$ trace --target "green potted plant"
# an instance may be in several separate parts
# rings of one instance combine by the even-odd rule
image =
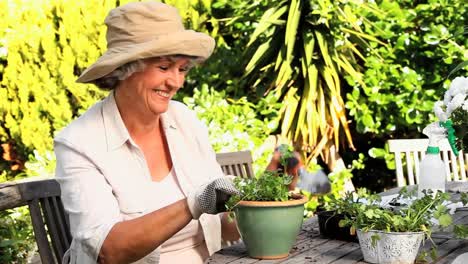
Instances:
[[[294,244],[302,226],[304,210],[304,205],[308,200],[306,196],[288,191],[293,177],[285,173],[286,170],[277,170],[275,171],[266,171],[258,177],[254,178],[235,178],[234,183],[240,194],[231,197],[226,205],[228,211],[234,213],[236,220],[237,226],[250,257],[260,259],[275,259],[284,258],[288,256],[291,249]],[[286,165],[282,159],[282,166]]]
[[[322,237],[353,242],[357,242],[357,237],[355,232],[350,232],[350,226],[339,226],[340,221],[345,219],[346,214],[349,218],[351,210],[352,212],[353,205],[360,202],[359,199],[361,198],[355,198],[352,192],[348,192],[342,197],[334,196],[330,196],[327,202],[323,206],[322,210],[316,212],[318,220],[320,234]]]
[[[419,251],[421,242],[430,237],[433,227],[438,226],[443,228],[452,224],[452,218],[446,205],[450,203],[450,194],[441,192],[434,193],[430,192],[425,192],[423,197],[416,198],[415,192],[408,192],[404,187],[394,201],[407,201],[407,203],[394,203],[393,206],[386,206],[381,203],[381,196],[366,194],[365,202],[352,204],[345,210],[346,214],[345,219],[340,222],[340,226],[351,226],[351,233],[356,231],[360,245],[365,261],[372,263],[414,263]],[[363,194],[366,192],[362,192],[357,194]]]

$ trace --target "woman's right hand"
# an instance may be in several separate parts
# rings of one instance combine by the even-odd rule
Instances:
[[[226,176],[224,177],[218,178],[206,184],[202,185],[197,189],[193,192],[188,195],[187,200],[188,205],[191,213],[194,219],[198,219],[202,213],[215,214],[225,211],[225,204],[229,199],[233,195],[239,194],[239,191],[235,187],[232,181],[234,177],[230,176]]]

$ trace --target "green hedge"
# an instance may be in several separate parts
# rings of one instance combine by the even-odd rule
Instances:
[[[24,163],[35,150],[41,157],[52,149],[52,139],[55,133],[101,98],[106,94],[92,85],[74,83],[77,76],[103,53],[106,44],[104,19],[110,9],[130,1],[87,1],[39,0],[26,3],[19,0],[0,1],[0,70],[0,140],[3,152],[0,162],[0,178],[9,179],[23,170]],[[180,8],[182,17],[190,18],[187,22],[191,27],[204,31],[208,18],[203,12],[209,13],[211,1],[204,0],[176,1],[167,1]],[[211,30],[216,34],[216,20],[210,20]],[[198,84],[193,78],[186,83],[192,87]]]
[[[0,263],[16,264],[27,263],[30,251],[35,248],[33,232],[28,209],[26,205],[25,207],[16,208],[12,210],[0,211]]]
[[[0,138],[2,143],[8,144],[11,151],[11,159],[26,160],[28,155],[35,149],[42,154],[51,149],[54,132],[61,128],[105,94],[91,85],[75,84],[76,76],[88,65],[95,61],[105,47],[105,32],[102,22],[109,9],[115,6],[115,1],[105,1],[106,5],[97,5],[90,1],[44,1],[32,1],[25,5],[22,1],[2,1],[0,12],[2,19],[0,23],[0,42],[4,51],[0,61],[3,67],[1,71],[0,94]],[[14,164],[15,160],[7,160],[8,164],[3,163],[3,169]],[[13,150],[17,152],[15,157]]]
[[[467,27],[468,9],[465,1],[437,0],[422,1],[402,0],[397,1],[387,0],[376,1],[381,13],[369,12],[364,16],[371,22],[372,27],[366,27],[366,33],[373,35],[384,43],[365,53],[365,70],[363,79],[366,86],[357,84],[348,92],[346,105],[356,124],[356,131],[365,134],[370,134],[374,137],[386,138],[393,137],[421,137],[421,130],[435,118],[432,108],[435,101],[441,100],[448,84],[445,80],[453,68],[459,63],[468,59],[468,32]],[[459,71],[459,75],[465,76],[468,71]],[[348,82],[354,85],[354,79]]]
[[[220,92],[208,87],[207,85],[203,85],[201,89],[195,89],[193,96],[184,98],[183,101],[196,112],[199,118],[207,125],[209,132],[209,138],[213,147],[216,152],[228,152],[242,150],[251,150],[254,162],[254,171],[256,175],[263,171],[272,153],[273,145],[268,144],[268,138],[271,132],[277,128],[279,119],[277,114],[281,104],[275,102],[276,100],[272,95],[262,99],[256,104],[250,102],[244,97],[237,100],[227,99],[225,90]],[[260,115],[265,116],[262,120],[257,117]]]

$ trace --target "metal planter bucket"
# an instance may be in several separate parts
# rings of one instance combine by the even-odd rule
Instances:
[[[357,231],[358,238],[365,262],[384,264],[392,264],[396,263],[401,264],[413,264],[417,256],[419,249],[424,238],[424,232],[387,232],[372,230],[365,232],[358,230]]]

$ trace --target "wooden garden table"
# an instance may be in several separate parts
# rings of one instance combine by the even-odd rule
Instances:
[[[365,263],[358,243],[342,241],[324,238],[319,235],[318,223],[316,217],[312,217],[304,222],[295,244],[288,257],[280,260],[259,260],[248,257],[245,246],[241,243],[221,250],[211,257],[207,262],[211,264],[220,263],[238,264],[257,263],[311,263],[322,264],[329,263],[340,264]],[[439,258],[435,262],[428,258],[428,263],[450,263],[459,255],[468,251],[468,240],[460,239],[456,239],[449,233],[438,232],[433,234],[433,240],[438,245],[437,250]],[[468,192],[468,182],[449,182],[447,185],[447,190],[453,192],[454,199],[460,195],[456,192]],[[454,215],[454,219],[456,223],[468,224],[468,208],[459,208]],[[397,193],[400,188],[395,188],[381,194],[388,195]],[[428,250],[432,245],[428,240],[423,247]],[[414,189],[414,186],[409,187]]]

